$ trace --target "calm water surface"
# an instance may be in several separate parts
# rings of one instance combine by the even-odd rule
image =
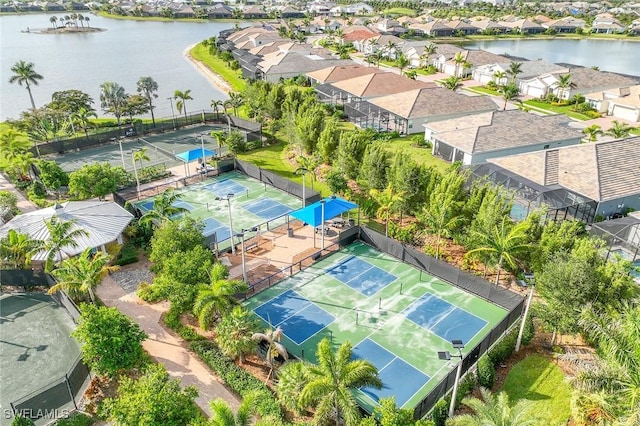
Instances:
[[[90,15],[90,26],[104,28],[108,31],[83,34],[41,34],[20,32],[27,29],[50,27],[50,14],[4,16],[0,16],[0,122],[8,117],[17,118],[20,112],[31,107],[26,89],[16,84],[9,84],[11,66],[19,60],[34,62],[36,71],[45,78],[32,90],[37,107],[49,102],[54,91],[78,89],[91,95],[95,101],[94,108],[102,115],[99,106],[99,85],[106,81],[114,81],[123,86],[128,93],[136,94],[136,81],[142,76],[150,76],[158,82],[159,86],[155,112],[157,116],[171,116],[171,107],[168,98],[177,90],[192,90],[193,101],[187,101],[187,112],[210,109],[211,100],[227,98],[224,94],[214,88],[194,67],[184,56],[183,52],[189,46],[233,26],[230,22],[222,23],[148,22],[109,19]]]
[[[490,40],[465,43],[465,47],[481,49],[497,54],[507,54],[532,60],[541,59],[554,63],[567,63],[590,67],[597,66],[602,70],[637,76],[640,76],[640,41],[618,40],[584,39],[577,40],[559,39],[536,40],[532,39],[512,39],[510,40]]]

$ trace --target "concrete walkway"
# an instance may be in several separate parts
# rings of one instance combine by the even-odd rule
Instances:
[[[24,213],[34,211],[39,209],[12,185],[3,173],[0,173],[0,191],[7,191],[13,193],[17,196],[18,200],[17,207]]]
[[[186,349],[187,345],[182,339],[167,332],[160,324],[161,314],[167,310],[169,306],[167,302],[152,305],[140,300],[135,293],[128,293],[108,275],[97,289],[97,294],[108,307],[115,307],[140,325],[141,329],[148,333],[148,339],[142,344],[146,351],[157,361],[163,364],[167,370],[171,378],[179,379],[182,386],[195,386],[199,393],[196,403],[208,416],[212,415],[208,402],[218,397],[228,402],[235,411],[240,404],[240,400],[222,384],[221,380],[201,361],[193,354]]]

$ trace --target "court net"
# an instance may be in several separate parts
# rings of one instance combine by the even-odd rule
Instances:
[[[137,139],[143,144],[148,146],[152,149],[157,153],[163,154],[171,158],[171,159],[175,159],[177,155],[173,152],[166,149],[160,147],[140,137],[140,138]]]

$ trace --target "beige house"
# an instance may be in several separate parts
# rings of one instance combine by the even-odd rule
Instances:
[[[636,85],[601,91],[592,93],[585,95],[585,100],[594,108],[599,112],[624,120],[632,122],[640,122],[640,85]]]
[[[353,63],[350,65],[346,65],[334,66],[311,72],[306,74],[312,84],[319,84],[330,83],[359,77],[365,75],[384,72],[384,71],[374,67],[369,67]]]

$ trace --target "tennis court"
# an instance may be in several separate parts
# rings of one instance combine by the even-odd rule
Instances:
[[[395,396],[398,406],[413,409],[455,366],[455,359],[451,363],[438,360],[437,352],[444,350],[454,351],[450,341],[454,339],[462,339],[466,347],[464,354],[479,343],[508,314],[507,310],[477,297],[376,250],[361,242],[356,242],[245,301],[245,306],[256,314],[266,326],[281,327],[284,333],[283,342],[289,351],[299,357],[314,360],[316,346],[321,339],[330,338],[335,348],[346,340],[352,343],[355,357],[369,360],[377,367],[384,385],[382,389],[361,388],[357,399],[365,409],[371,410],[380,398]]]
[[[173,206],[187,208],[190,217],[202,220],[205,226],[202,234],[211,241],[216,240],[219,249],[225,249],[230,247],[230,217],[233,227],[233,234],[245,229],[261,226],[261,230],[266,230],[267,221],[270,229],[286,223],[286,214],[301,207],[301,201],[297,198],[238,172],[234,171],[177,190],[179,197]],[[154,198],[147,198],[133,204],[143,212],[153,210]],[[248,233],[245,238],[252,238],[252,234]]]

